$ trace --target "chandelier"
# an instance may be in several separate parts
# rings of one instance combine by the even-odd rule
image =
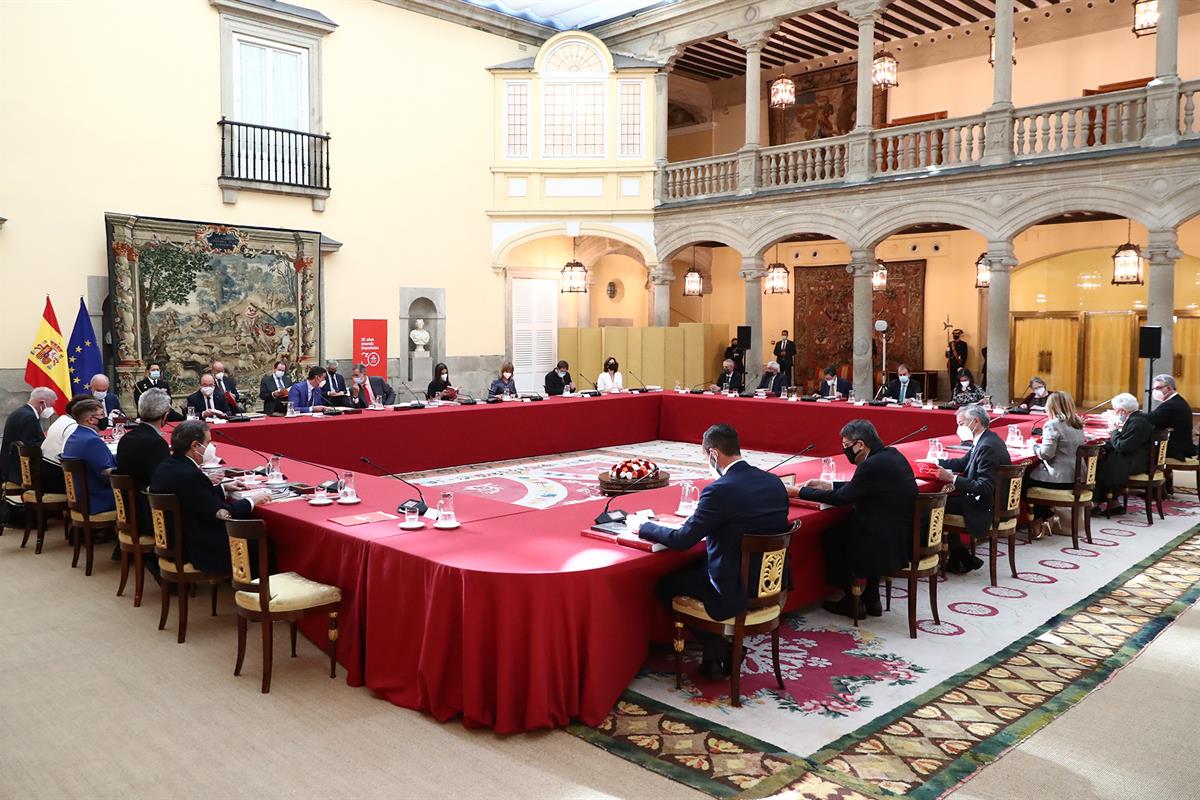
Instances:
[[[701,296],[703,287],[703,276],[697,269],[695,265],[695,247],[693,244],[692,251],[692,265],[685,274],[683,294],[686,297],[697,297]]]
[[[1111,285],[1144,285],[1143,270],[1144,261],[1139,247],[1128,241],[1115,250],[1113,256],[1113,275]]]
[[[873,291],[884,291],[887,287],[888,272],[884,263],[881,259],[876,262],[877,269],[872,273],[871,283]]]
[[[875,58],[872,64],[872,84],[877,87],[884,88],[894,88],[898,86],[898,61],[889,51],[882,51]]]
[[[987,252],[982,252],[975,263],[976,275],[975,287],[978,289],[985,289],[990,287],[990,266],[987,260]]]
[[[1158,0],[1136,0],[1133,4],[1134,12],[1134,18],[1132,32],[1138,37],[1156,34],[1159,17]]]
[[[778,261],[778,245],[775,249],[775,260],[767,268],[764,294],[790,294],[790,272],[787,266]]]
[[[996,45],[996,40],[995,33],[992,33],[989,37],[989,55],[988,60],[990,65],[994,67],[995,63]],[[1014,34],[1013,39],[1012,65],[1017,63],[1015,52],[1017,38]]]
[[[794,105],[796,94],[794,81],[785,74],[782,74],[770,84],[769,97],[769,104],[771,108],[787,108]]]
[[[587,293],[586,279],[587,275],[587,268],[575,258],[575,238],[572,237],[572,259],[565,264],[560,273],[560,293]]]

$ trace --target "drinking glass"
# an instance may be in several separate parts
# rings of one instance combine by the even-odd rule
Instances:
[[[856,398],[855,397],[855,392],[853,388],[850,388],[847,395],[847,402],[854,402]]]
[[[314,487],[313,498],[314,500],[323,501],[327,499],[328,492],[323,482]]]
[[[822,462],[821,473],[819,479],[823,481],[833,481],[836,476],[836,463],[833,457],[823,457]]]
[[[690,516],[695,510],[698,503],[699,491],[697,487],[690,481],[685,481],[680,484],[681,494],[679,504],[679,509],[681,513],[685,513]]]
[[[438,520],[439,524],[448,525],[453,525],[457,523],[454,506],[453,492],[445,491],[441,493],[438,505]]]
[[[419,515],[417,506],[415,504],[404,507],[404,523],[407,525],[413,525],[419,521]]]
[[[298,415],[294,407],[289,403],[287,405],[285,417],[294,417]]]
[[[126,427],[124,422],[116,422],[113,426],[113,441],[119,442],[126,432]]]
[[[915,402],[916,400],[916,405],[923,405],[923,395],[921,392],[917,392],[914,396]]]
[[[283,478],[281,467],[281,458],[277,455],[272,455],[269,460],[268,467],[268,474],[267,476],[268,482],[281,482]]]
[[[342,474],[338,482],[339,495],[342,499],[351,500],[356,498],[355,481],[353,472],[347,471]]]
[[[197,413],[194,407],[188,406],[186,415],[188,420],[197,420]]]

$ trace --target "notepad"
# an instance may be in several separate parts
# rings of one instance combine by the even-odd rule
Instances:
[[[378,511],[331,518],[329,521],[348,527],[377,522],[399,519],[398,516],[386,512]]]

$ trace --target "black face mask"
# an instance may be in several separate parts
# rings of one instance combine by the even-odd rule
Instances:
[[[856,463],[856,451],[854,450],[853,445],[843,448],[843,452],[850,464],[853,465]]]

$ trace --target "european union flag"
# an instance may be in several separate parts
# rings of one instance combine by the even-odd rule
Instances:
[[[95,335],[85,303],[81,296],[78,314],[68,344],[68,367],[70,379],[71,395],[85,393],[93,375],[103,372],[103,361],[100,345]]]

